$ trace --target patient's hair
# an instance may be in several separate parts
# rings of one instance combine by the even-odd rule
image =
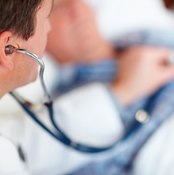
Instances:
[[[42,4],[43,0],[0,0],[0,33],[6,31],[10,31],[26,40],[31,36],[34,34],[36,17],[36,13]]]
[[[164,3],[167,8],[173,10],[174,8],[174,0],[163,0]]]

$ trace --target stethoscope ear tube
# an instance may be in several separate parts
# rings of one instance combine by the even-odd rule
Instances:
[[[16,49],[16,52],[26,55],[35,60],[40,66],[40,72],[39,76],[40,74],[40,79],[42,87],[44,91],[45,97],[46,99],[45,100],[46,102],[50,102],[52,101],[51,97],[48,92],[46,86],[44,82],[44,75],[45,65],[42,59],[35,54],[27,50],[23,49]]]
[[[50,120],[55,130],[55,132],[54,132],[42,122],[32,109],[32,106],[36,106],[35,105],[21,97],[17,92],[10,92],[10,93],[12,96],[19,104],[23,109],[33,120],[36,123],[44,130],[54,138],[65,145],[74,149],[78,151],[89,153],[97,153],[109,150],[110,149],[114,146],[115,146],[115,143],[109,146],[103,147],[102,148],[98,147],[94,147],[78,143],[72,140],[60,129],[58,125],[55,121],[54,115],[53,102],[47,90],[45,85],[43,76],[45,67],[43,60],[40,58],[35,54],[27,50],[23,49],[19,49],[15,48],[13,51],[26,55],[35,60],[40,66],[40,78],[41,84],[43,88],[46,98],[47,98],[45,103],[44,104],[48,110]]]

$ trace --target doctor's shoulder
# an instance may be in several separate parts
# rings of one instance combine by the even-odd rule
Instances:
[[[7,138],[0,135],[0,175],[4,175],[8,174],[15,175],[29,175],[29,174],[26,169],[26,166],[24,160],[22,160],[18,147],[10,140]]]

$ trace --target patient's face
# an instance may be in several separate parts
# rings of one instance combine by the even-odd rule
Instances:
[[[52,29],[48,36],[48,40],[47,51],[59,62],[76,62],[81,60],[82,59],[86,59],[91,53],[96,51],[96,47],[100,46],[101,40],[102,40],[97,27],[94,15],[92,11],[83,1],[79,0],[67,0],[59,3],[55,2],[59,4],[55,8],[51,16],[51,21]]]

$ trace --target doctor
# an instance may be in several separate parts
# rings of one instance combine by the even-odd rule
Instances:
[[[30,58],[20,53],[16,52],[17,49],[26,49],[36,53],[40,56],[42,56],[45,49],[46,44],[47,40],[47,34],[50,29],[49,17],[52,6],[53,1],[41,0],[17,0],[13,1],[9,0],[1,0],[0,3],[0,97],[13,90],[18,87],[22,86],[29,83],[33,81],[37,78],[38,72],[38,64]],[[23,175],[28,174],[28,172],[21,155],[21,149],[14,144],[13,142],[1,135],[0,138],[0,174],[2,175],[8,174]],[[16,50],[11,49],[16,47]]]

